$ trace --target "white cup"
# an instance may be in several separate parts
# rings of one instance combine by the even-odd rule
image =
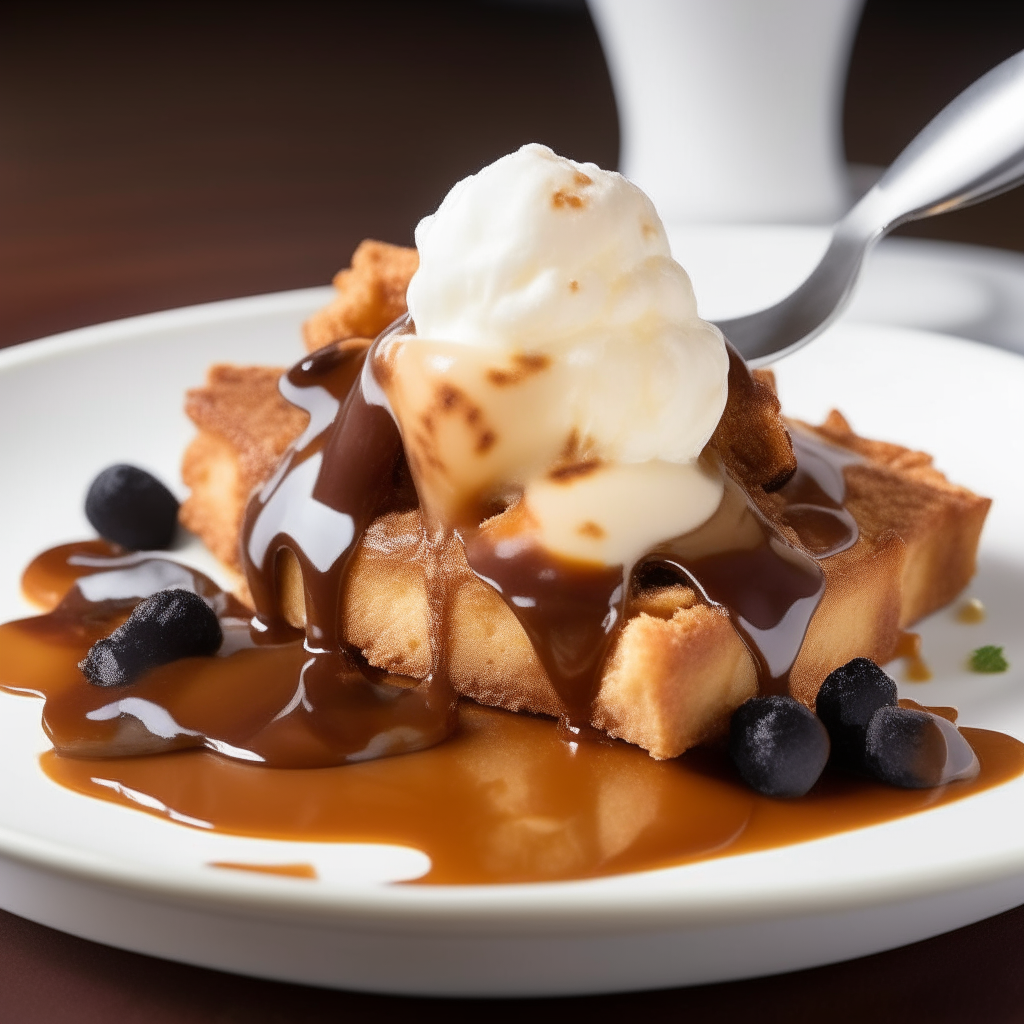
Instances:
[[[842,140],[842,101],[849,55],[863,0],[588,0],[606,54],[616,95],[622,140],[620,170],[649,194],[666,221],[696,223],[824,223],[834,221],[849,206],[850,194]]]

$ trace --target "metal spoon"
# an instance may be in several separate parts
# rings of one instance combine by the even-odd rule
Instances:
[[[806,345],[838,316],[850,298],[867,253],[875,243],[900,224],[967,206],[1013,188],[1024,179],[1024,54],[1023,50],[984,75],[944,108],[907,146],[877,182],[835,226],[829,247],[812,274],[791,294],[776,305],[747,316],[717,322],[718,327],[752,366],[762,365]]]

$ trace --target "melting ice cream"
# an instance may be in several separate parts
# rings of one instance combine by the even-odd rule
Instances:
[[[421,220],[415,235],[421,264],[408,289],[410,328],[395,335],[380,357],[388,393],[426,512],[440,521],[458,522],[522,496],[515,517],[519,530],[556,555],[598,564],[629,564],[659,540],[689,532],[709,518],[721,502],[723,487],[719,472],[699,459],[725,408],[729,360],[718,328],[699,318],[689,277],[672,258],[664,228],[649,198],[619,174],[563,158],[541,145],[528,145],[454,185],[435,214]]]

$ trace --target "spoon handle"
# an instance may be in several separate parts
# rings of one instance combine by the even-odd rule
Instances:
[[[952,210],[990,197],[1015,186],[1024,176],[1024,50],[986,73],[951,102],[927,124],[894,161],[871,190],[852,209],[840,224],[884,235],[903,222]]]
[[[717,322],[718,327],[752,366],[769,362],[805,345],[837,317],[851,295],[866,255],[875,242],[901,223],[945,212],[980,201],[1007,190],[1024,180],[1024,50],[988,72],[945,107],[908,145],[877,182],[836,226],[828,249],[813,272],[792,294],[773,306],[739,318]]]

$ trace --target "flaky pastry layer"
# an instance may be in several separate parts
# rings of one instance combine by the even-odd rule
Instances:
[[[307,320],[302,329],[307,350],[312,351],[337,341],[353,337],[374,338],[396,319],[407,312],[405,295],[408,284],[419,264],[418,250],[367,239],[360,243],[353,255],[350,267],[337,272],[333,281],[337,295],[330,304]]]

